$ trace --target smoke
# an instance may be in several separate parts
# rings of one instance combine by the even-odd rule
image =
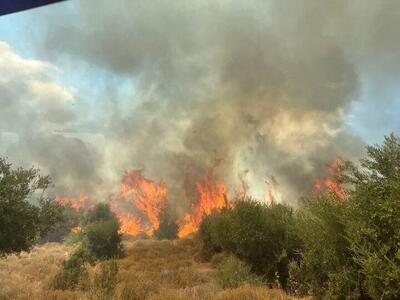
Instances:
[[[51,132],[51,126],[40,124],[42,131],[20,137],[18,147],[26,147],[29,158],[53,172],[57,184],[74,188],[86,186],[106,198],[126,169],[142,168],[147,177],[164,180],[169,188],[170,201],[182,204],[187,196],[183,186],[187,176],[201,176],[212,167],[215,175],[233,189],[245,180],[253,196],[265,197],[268,182],[276,181],[282,201],[294,203],[298,198],[310,191],[314,179],[323,174],[326,164],[338,156],[351,160],[359,156],[365,143],[346,126],[345,119],[359,99],[362,80],[361,75],[366,69],[371,78],[398,75],[400,64],[395,58],[395,50],[400,48],[396,32],[398,2],[384,1],[366,5],[364,1],[336,1],[329,3],[318,1],[120,1],[111,3],[105,0],[87,1],[74,1],[74,15],[78,22],[73,24],[58,18],[47,18],[48,25],[41,44],[41,55],[49,60],[93,65],[114,75],[134,87],[131,93],[119,93],[118,80],[108,84],[108,94],[99,95],[95,131],[105,142],[91,146],[78,132],[73,138]],[[86,115],[75,108],[73,115],[63,108],[52,107],[51,115],[54,124],[79,123]]]

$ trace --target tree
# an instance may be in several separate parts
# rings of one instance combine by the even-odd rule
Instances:
[[[54,225],[62,220],[62,208],[51,199],[44,196],[45,191],[51,182],[49,176],[41,176],[38,169],[33,168],[27,169],[19,168],[13,169],[11,164],[7,163],[5,159],[0,158],[0,255],[4,255],[8,253],[15,252],[26,251],[30,249],[37,240],[45,235],[52,229]]]

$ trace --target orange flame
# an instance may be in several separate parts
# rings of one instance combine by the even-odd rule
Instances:
[[[132,205],[136,209],[143,213],[146,217],[149,225],[130,214],[126,214],[119,212],[114,203],[113,210],[119,218],[121,223],[121,232],[136,235],[142,232],[146,232],[147,235],[152,235],[155,230],[159,228],[159,216],[161,211],[165,206],[166,201],[167,189],[163,182],[158,182],[145,178],[140,170],[134,170],[126,173],[122,181],[122,186],[120,192],[120,199]]]
[[[76,226],[76,227],[71,228],[71,232],[76,234],[81,232],[82,230],[82,228],[80,226]]]
[[[341,199],[345,199],[346,195],[345,191],[341,185],[337,182],[337,178],[341,175],[340,168],[344,163],[343,158],[338,157],[327,165],[327,171],[332,175],[322,179],[318,179],[314,182],[313,191],[319,193],[324,192],[328,192],[338,196]]]
[[[199,197],[198,202],[192,206],[191,213],[185,214],[183,218],[184,221],[182,225],[180,226],[178,236],[183,237],[197,230],[202,220],[203,216],[211,214],[214,211],[218,211],[225,207],[230,206],[227,200],[225,186],[222,182],[218,182],[214,180],[212,171],[208,171],[205,175],[200,181],[196,183],[196,187]]]
[[[55,200],[58,204],[64,207],[69,206],[73,208],[74,210],[78,211],[86,207],[87,205],[88,196],[86,195],[82,192],[79,193],[79,198],[75,198],[67,196],[56,195]]]
[[[140,234],[141,232],[141,224],[140,222],[137,218],[130,214],[118,213],[117,216],[119,219],[121,225],[120,232],[126,234],[135,236]]]

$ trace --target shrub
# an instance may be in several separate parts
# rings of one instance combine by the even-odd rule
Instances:
[[[222,247],[215,242],[216,238],[212,237],[215,233],[215,225],[220,217],[220,214],[213,213],[213,214],[204,217],[199,227],[198,234],[202,242],[201,255],[203,259],[208,260],[212,258],[214,254],[218,253],[222,251]]]
[[[50,286],[54,289],[63,290],[76,288],[83,278],[89,276],[85,267],[85,261],[93,262],[92,258],[85,243],[83,243],[69,258],[62,263],[62,267],[60,271],[54,278]]]
[[[398,284],[400,277],[400,139],[392,135],[386,138],[382,146],[367,146],[367,157],[361,160],[358,167],[348,161],[342,168],[342,175],[337,179],[347,186],[347,196],[345,200],[339,199],[333,195],[324,195],[320,197],[315,197],[309,200],[299,214],[298,219],[298,231],[304,243],[301,262],[297,266],[293,266],[293,274],[301,274],[301,280],[295,280],[317,298],[342,299],[400,299],[400,291]]]
[[[111,210],[109,205],[106,203],[98,203],[98,204],[94,206],[91,210],[89,210],[85,217],[85,224],[91,224],[99,222],[110,221],[116,221],[117,219],[115,215]]]
[[[170,240],[175,239],[177,238],[178,230],[178,226],[169,213],[167,208],[165,208],[162,212],[160,217],[160,221],[159,228],[155,231],[153,236],[154,238],[159,240],[166,239]]]
[[[101,260],[120,257],[122,254],[121,235],[118,233],[119,227],[118,221],[112,220],[110,221],[98,222],[93,224],[87,225],[84,229],[84,235],[87,237],[89,250],[92,255],[97,259]]]
[[[267,206],[251,200],[236,202],[233,209],[226,209],[217,214],[212,215],[204,219],[200,227],[200,236],[203,242],[203,256],[209,256],[214,252],[224,250],[234,254],[249,265],[253,271],[260,275],[264,276],[267,281],[272,284],[278,279],[282,286],[286,286],[288,275],[288,264],[291,259],[297,258],[296,251],[300,244],[294,232],[293,225],[293,212],[291,208],[281,205]]]
[[[343,275],[348,272],[344,269],[351,269],[352,261],[352,255],[348,238],[346,232],[346,209],[341,200],[336,196],[332,194],[328,194],[306,200],[305,206],[297,213],[296,222],[299,236],[303,242],[302,258],[299,263],[292,263],[290,272],[292,276],[291,281],[292,285],[291,290],[300,290],[302,294],[307,291],[318,298],[324,297],[328,288],[329,282],[340,281]],[[348,287],[342,290],[336,288],[335,295],[340,298],[349,294]],[[347,283],[355,289],[358,281],[357,274],[353,274]]]
[[[246,264],[235,257],[236,256],[228,255],[219,266],[216,274],[218,282],[220,283],[223,288],[236,288],[245,284],[259,285],[262,284],[262,280],[251,272],[250,267]]]
[[[87,213],[86,220],[87,225],[84,228],[79,238],[80,244],[79,248],[72,254],[68,260],[64,261],[61,271],[55,277],[51,286],[55,289],[66,289],[75,288],[80,282],[81,278],[87,274],[84,264],[87,263],[93,264],[96,260],[102,260],[121,257],[122,253],[121,235],[119,233],[119,224],[116,217],[110,210],[109,206],[105,204],[99,204]],[[113,275],[114,266],[107,268],[106,264],[102,270],[106,273],[99,275],[97,283],[101,285],[101,280],[109,280],[105,277]]]

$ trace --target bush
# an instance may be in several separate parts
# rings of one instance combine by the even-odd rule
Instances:
[[[79,237],[80,245],[78,249],[72,254],[68,260],[64,261],[61,271],[56,275],[52,283],[53,289],[67,289],[76,288],[79,284],[82,278],[87,275],[85,263],[93,264],[97,260],[102,260],[121,257],[122,253],[121,235],[119,233],[119,224],[116,217],[110,210],[109,206],[105,204],[99,204],[87,213],[85,220],[86,225],[83,229]],[[95,285],[101,285],[103,281],[112,280],[106,276],[111,276],[115,270],[112,264],[110,266],[106,265],[102,266],[102,271],[95,281]]]
[[[267,206],[254,201],[238,201],[232,209],[226,209],[217,214],[212,215],[204,219],[200,227],[199,235],[203,242],[203,256],[209,256],[213,253],[223,250],[232,253],[245,262],[250,266],[252,271],[264,277],[270,284],[274,284],[278,280],[281,285],[285,287],[288,279],[288,265],[290,260],[297,258],[296,251],[300,245],[293,228],[293,211],[289,207],[281,205]]]
[[[347,197],[344,201],[332,195],[324,195],[320,197],[315,197],[309,200],[299,214],[297,223],[304,245],[301,262],[297,266],[292,265],[292,274],[301,274],[301,278],[294,278],[293,282],[299,283],[302,290],[307,289],[310,293],[318,298],[341,299],[400,299],[400,291],[398,284],[400,277],[400,139],[393,135],[386,137],[382,146],[367,146],[367,158],[360,160],[359,168],[347,161],[342,170],[342,175],[337,179],[347,186]]]
[[[83,231],[88,241],[88,245],[90,253],[97,259],[101,260],[120,257],[122,254],[121,236],[118,231],[119,229],[119,223],[115,220],[99,222],[92,224],[86,226]]]
[[[116,221],[117,219],[115,215],[111,210],[109,205],[106,203],[98,203],[98,204],[94,206],[91,210],[89,210],[85,217],[85,224],[91,224],[99,222],[108,221]]]
[[[243,262],[242,262],[234,256],[230,255],[225,258],[219,266],[216,274],[218,282],[220,283],[223,288],[236,288],[245,284],[259,285],[262,284],[262,280],[251,272],[250,267]]]
[[[58,290],[74,289],[79,285],[82,279],[87,277],[88,275],[85,265],[86,262],[92,262],[93,260],[88,250],[86,243],[83,243],[67,260],[62,263],[62,267],[60,271],[54,278],[51,284],[51,288]]]
[[[332,194],[329,194],[312,198],[307,200],[304,207],[297,213],[296,222],[299,236],[303,242],[302,258],[300,262],[291,264],[291,290],[297,290],[304,294],[306,292],[310,293],[318,298],[324,297],[328,288],[329,284],[337,284],[343,278],[347,278],[348,276],[342,277],[351,269],[352,261],[352,254],[350,250],[350,244],[346,232],[346,209],[341,200],[336,196]],[[355,290],[357,285],[357,274],[353,274],[347,282],[347,287],[342,290],[337,288],[332,298],[343,297],[350,294],[349,288]]]
[[[153,236],[154,238],[159,240],[166,239],[170,240],[175,239],[177,238],[178,230],[179,229],[177,224],[176,221],[171,218],[170,214],[167,209],[166,207],[162,212],[160,217],[160,221],[159,228],[155,231]]]
[[[215,233],[215,226],[217,222],[221,215],[216,213],[214,213],[204,217],[199,227],[198,235],[202,241],[201,256],[203,259],[208,260],[212,258],[214,254],[218,253],[222,251],[222,247],[216,243],[216,238],[213,237]]]

